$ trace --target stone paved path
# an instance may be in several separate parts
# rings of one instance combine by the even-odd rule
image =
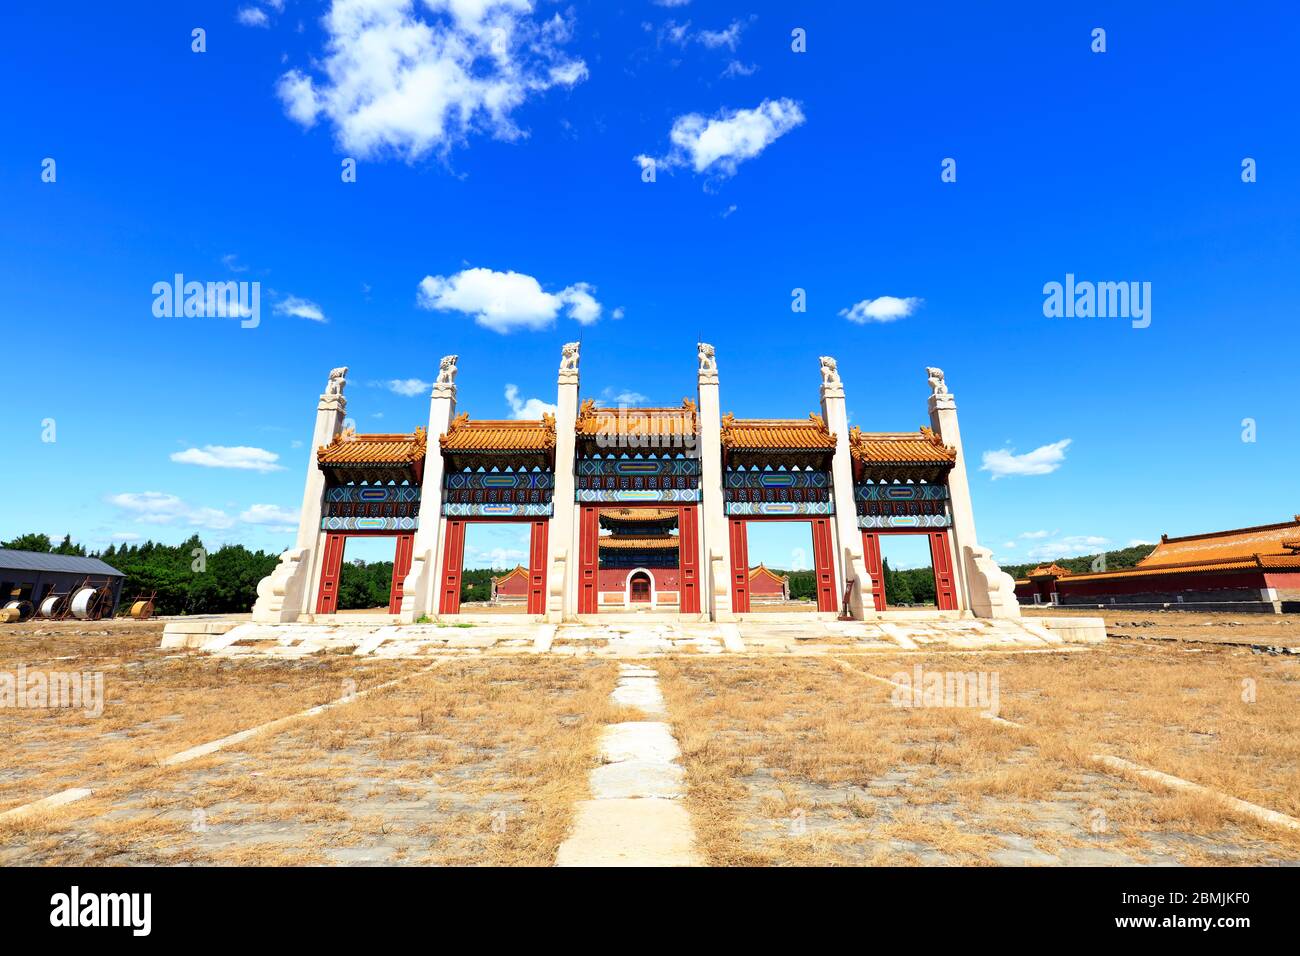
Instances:
[[[578,803],[572,833],[559,849],[556,866],[694,866],[703,864],[693,847],[694,833],[688,813],[681,799],[685,790],[683,769],[677,761],[680,751],[669,724],[661,720],[627,721],[606,726],[600,742],[601,765],[590,773],[591,799]],[[648,717],[667,716],[655,670],[637,665],[621,664],[619,681],[611,697],[615,703],[640,710]]]

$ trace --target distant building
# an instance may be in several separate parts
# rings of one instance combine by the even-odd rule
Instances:
[[[776,573],[761,564],[751,569],[749,575],[749,592],[751,604],[778,604],[790,602],[789,576]]]
[[[98,558],[61,554],[0,549],[0,608],[12,600],[27,600],[38,606],[49,595],[65,595],[89,580],[90,585],[97,587],[107,586],[111,589],[113,614],[119,605],[124,574]]]
[[[1164,534],[1153,552],[1131,569],[1073,573],[1054,564],[1040,566],[1016,582],[1016,596],[1022,604],[1058,604],[1063,606],[1212,611],[1255,611],[1275,613],[1300,612],[1300,514],[1288,522],[1172,538]]]
[[[491,578],[491,603],[498,605],[524,604],[527,600],[529,589],[529,575],[527,569],[518,564],[516,568],[501,576]]]

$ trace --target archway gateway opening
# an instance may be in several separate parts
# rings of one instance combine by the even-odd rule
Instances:
[[[340,598],[344,596],[343,605],[370,602],[354,600],[350,592],[344,593],[345,584],[344,557],[348,539],[363,539],[368,545],[379,539],[390,539],[393,543],[393,558],[388,590],[387,614],[396,614],[400,612],[403,593],[403,584],[411,566],[414,533],[393,534],[387,531],[348,531],[327,533],[324,547],[316,607],[316,614],[326,615],[340,613]],[[345,607],[342,612],[373,610],[367,607]],[[376,548],[365,548],[367,554],[375,554]],[[361,592],[366,590],[362,583]]]
[[[527,612],[532,580],[530,570],[531,524],[526,521],[473,522],[466,527],[461,586],[461,612],[501,614],[523,614]]]
[[[578,612],[588,614],[629,610],[653,610],[694,614],[700,613],[697,505],[583,505],[580,512],[580,546]]]
[[[764,516],[756,518],[732,517],[729,522],[732,569],[732,608],[735,613],[748,613],[766,610],[777,611],[803,610],[823,612],[838,611],[830,517],[788,517]],[[776,572],[768,566],[763,546],[768,534],[756,534],[754,556],[751,557],[750,526],[755,524],[766,530],[769,523],[788,525],[802,524],[808,529],[811,551],[808,557],[811,573],[809,601],[797,600],[802,590],[796,583],[782,600],[774,600],[774,584],[769,578]],[[783,571],[777,576],[796,577]]]
[[[447,516],[445,520],[446,527],[443,545],[443,565],[439,588],[439,614],[445,615],[462,613],[462,587],[466,564],[466,533],[471,524],[525,524],[528,528],[528,547],[526,592],[523,599],[524,612],[530,614],[545,614],[547,542],[549,519],[537,519],[522,523],[516,518],[464,517]]]
[[[871,578],[875,610],[884,611],[902,606],[933,606],[940,610],[958,610],[958,605],[948,530],[917,530],[863,531],[863,548],[866,567]],[[926,588],[925,576],[909,575],[900,578],[898,572],[921,567],[928,547],[930,574],[927,579],[933,590]],[[920,594],[916,593],[917,576],[923,589]],[[887,570],[885,561],[892,556]]]

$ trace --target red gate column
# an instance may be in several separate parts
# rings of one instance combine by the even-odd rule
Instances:
[[[460,603],[461,581],[464,553],[465,522],[458,518],[447,518],[446,523],[446,533],[444,545],[444,560],[439,607],[439,614],[454,614],[460,611]]]
[[[830,519],[822,517],[812,519],[815,579],[817,588],[818,610],[834,612],[838,610],[834,572],[833,550]]]
[[[597,612],[598,592],[598,544],[599,532],[597,507],[584,505],[580,511],[579,542],[578,593],[578,614],[593,614]]]
[[[543,519],[532,522],[530,545],[529,589],[527,599],[527,614],[545,614],[547,594],[546,587],[546,566],[548,554],[548,534],[549,520]]]
[[[400,614],[403,594],[403,587],[406,576],[409,574],[412,561],[414,534],[404,534],[397,537],[392,581],[390,588],[390,597],[389,614]]]
[[[337,611],[338,588],[342,560],[346,538],[343,534],[329,533],[327,537],[322,560],[322,568],[316,608],[316,614],[333,614]]]
[[[935,582],[937,606],[939,610],[957,610],[958,606],[952,560],[948,543],[947,530],[929,533],[933,573]]]
[[[747,530],[744,518],[731,518],[730,523],[730,543],[732,578],[732,613],[745,613],[750,610],[749,579],[749,563],[747,547]]]
[[[696,614],[700,612],[698,530],[698,513],[696,504],[679,507],[678,529],[679,533],[679,571],[680,585],[679,611],[684,614]]]
[[[874,607],[876,611],[885,611],[887,596],[885,590],[879,535],[873,532],[862,531],[864,559],[867,571],[871,578],[872,584]]]

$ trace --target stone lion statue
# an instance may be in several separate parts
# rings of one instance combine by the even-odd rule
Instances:
[[[571,342],[563,345],[562,350],[562,358],[559,371],[578,371],[580,352],[580,342]]]
[[[932,390],[932,394],[937,395],[947,394],[948,390],[945,383],[944,374],[942,369],[934,367],[927,367],[926,371],[928,378],[928,382]]]
[[[699,371],[717,371],[714,346],[706,343],[698,343],[698,349]]]
[[[325,394],[332,396],[342,396],[346,380],[346,375],[348,371],[348,367],[338,367],[330,371]]]
[[[823,385],[832,385],[839,384],[840,380],[837,369],[837,362],[833,357],[827,356],[820,356],[820,367]]]
[[[441,357],[439,372],[435,384],[440,384],[449,385],[454,383],[457,372],[457,367],[458,355],[454,354]]]

